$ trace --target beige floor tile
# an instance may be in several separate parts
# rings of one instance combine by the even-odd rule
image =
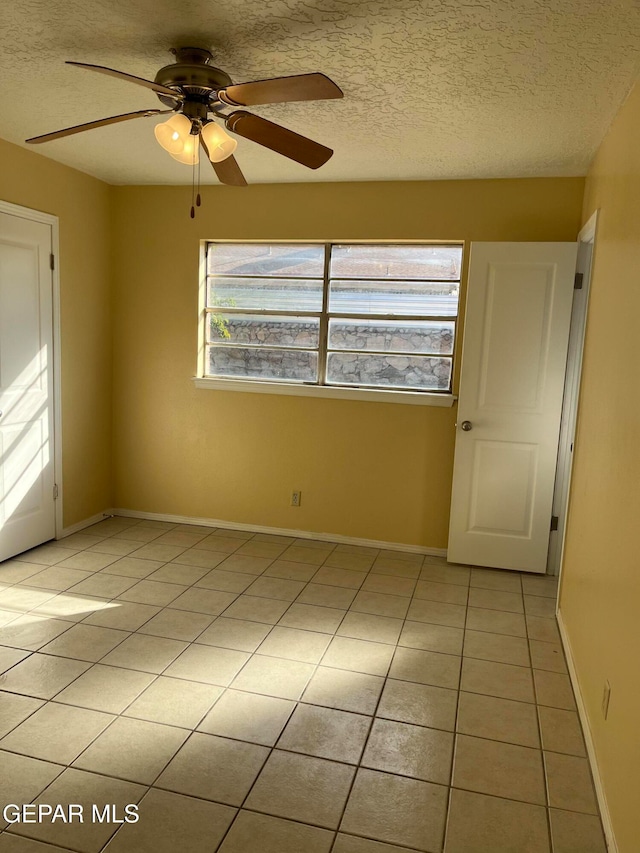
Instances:
[[[129,632],[99,627],[83,624],[74,624],[66,632],[50,642],[40,650],[44,653],[85,661],[96,662],[113,649],[129,636]]]
[[[70,764],[114,719],[113,715],[78,708],[65,706],[50,702],[43,706],[0,741],[0,748],[63,764]]]
[[[74,761],[74,767],[143,784],[151,785],[189,736],[188,730],[141,720],[119,717]]]
[[[568,710],[575,710],[576,708],[572,687],[568,676],[564,674],[538,670],[533,670],[537,704]]]
[[[546,796],[541,752],[537,749],[464,735],[458,735],[456,739],[456,748],[452,783],[454,787],[461,788],[500,797],[505,797],[546,806]]]
[[[239,537],[231,535],[231,531],[220,531],[220,533],[216,532],[201,540],[198,544],[199,549],[209,550],[224,554],[231,554],[237,550],[243,543],[245,537]]]
[[[136,583],[136,579],[129,577],[99,572],[75,585],[70,591],[72,594],[91,595],[110,599],[115,598]]]
[[[254,538],[241,545],[237,552],[238,555],[252,556],[272,560],[280,556],[286,549],[286,545],[276,543],[256,541]]]
[[[360,673],[320,666],[315,672],[308,685],[302,697],[304,702],[354,712],[373,715],[384,683],[384,678]]]
[[[441,687],[458,689],[460,674],[461,658],[456,656],[408,648],[398,648],[395,653],[392,665],[389,674],[391,678]]]
[[[463,663],[460,690],[531,703],[535,701],[531,674],[531,670],[527,668],[500,663],[469,658],[464,658]]]
[[[471,571],[468,567],[436,564],[430,564],[426,560],[420,573],[420,580],[452,584],[456,584],[468,587],[470,582],[470,575]]]
[[[459,733],[540,749],[540,744],[536,707],[532,704],[478,694],[460,692],[458,707],[457,729]]]
[[[279,622],[281,626],[322,632],[332,634],[336,632],[345,615],[345,610],[319,606],[296,603],[290,606]]]
[[[124,716],[163,724],[191,729],[195,728],[214,703],[223,694],[223,687],[161,676],[157,679],[123,712]]]
[[[268,636],[260,645],[258,652],[263,655],[310,663],[319,663],[331,640],[328,634],[276,626],[271,631]]]
[[[0,703],[0,739],[25,720],[38,709],[43,706],[44,701],[18,694],[2,693],[2,700]]]
[[[0,564],[0,582],[8,585],[19,583],[39,573],[43,570],[42,564],[33,563],[29,563],[17,560],[8,560]]]
[[[472,587],[498,591],[503,591],[520,594],[522,590],[520,575],[516,572],[505,570],[501,570],[478,568],[473,567],[471,571],[470,585]]]
[[[392,645],[341,637],[334,637],[322,660],[323,666],[336,668],[373,675],[383,676],[387,674],[395,650]]]
[[[193,641],[217,618],[212,615],[165,608],[138,629],[138,633],[169,638],[177,640]]]
[[[281,560],[275,560],[264,573],[265,577],[277,577],[285,579],[306,582],[310,581],[315,575],[318,570],[317,566],[289,561]]]
[[[0,627],[3,627],[16,619],[20,617],[20,613],[16,611],[0,610]]]
[[[375,719],[362,760],[362,766],[373,769],[446,785],[449,785],[453,747],[453,733],[384,719]]]
[[[145,542],[149,542],[160,537],[162,534],[162,529],[149,526],[133,525],[127,528],[125,533],[123,531],[122,536],[132,541],[136,541],[141,543]]]
[[[147,579],[140,581],[118,596],[118,599],[131,602],[155,605],[163,607],[168,605],[182,593],[186,591],[189,587],[172,583],[165,583],[152,581]]]
[[[348,795],[355,771],[353,767],[322,759],[275,750],[269,758],[249,795],[245,804],[248,809],[266,812],[273,815],[333,829],[337,828]]]
[[[195,586],[199,587],[240,594],[248,588],[254,580],[254,576],[243,573],[214,569],[206,574],[196,582]]]
[[[36,803],[60,804],[65,805],[72,803],[82,805],[85,817],[83,822],[62,823],[58,820],[53,823],[49,820],[42,823],[19,825],[12,830],[18,834],[66,847],[82,853],[98,853],[117,829],[119,825],[109,822],[100,823],[91,819],[94,803],[101,810],[108,804],[116,809],[118,817],[122,818],[125,804],[136,804],[147,790],[144,786],[74,769],[66,769],[49,787],[46,791],[37,798]]]
[[[598,811],[588,762],[585,758],[545,751],[544,756],[549,796],[549,807],[597,815]]]
[[[374,556],[360,554],[334,550],[329,556],[324,563],[325,566],[363,572],[368,572],[375,560]]]
[[[313,577],[314,583],[356,590],[361,587],[366,577],[364,573],[345,569],[328,567],[322,566]]]
[[[119,605],[112,604],[109,600],[93,596],[82,596],[68,592],[63,592],[56,595],[26,614],[30,618],[43,617],[47,619],[59,619],[63,621],[76,623],[105,609],[115,608]]]
[[[406,616],[410,601],[407,597],[362,591],[362,589],[356,596],[352,604],[350,609],[357,612],[369,613],[375,615],[394,617],[402,619]]]
[[[162,566],[164,561],[157,561],[140,559],[135,556],[125,556],[105,568],[101,573],[140,579],[147,577]]]
[[[299,699],[310,678],[314,671],[314,664],[279,659],[255,654],[232,683],[233,688],[239,690],[282,698],[295,700]]]
[[[244,554],[233,554],[225,559],[219,566],[221,570],[237,572],[255,576],[260,575],[271,565],[272,559]]]
[[[140,547],[139,542],[127,540],[126,538],[115,537],[102,540],[97,544],[92,546],[87,550],[91,551],[110,554],[117,556],[125,556],[136,550]]]
[[[186,649],[188,644],[182,641],[141,634],[133,634],[105,656],[101,661],[102,664],[158,674],[162,672]]]
[[[430,783],[365,769],[359,769],[340,828],[343,832],[369,836],[384,842],[405,846],[422,851],[440,851],[442,844],[447,802],[447,787]]]
[[[333,549],[324,549],[309,547],[298,545],[292,545],[286,549],[280,552],[277,556],[286,561],[297,562],[318,566],[324,563],[328,555],[328,551]]]
[[[545,670],[562,673],[567,673],[567,668],[562,647],[559,643],[542,642],[537,640],[531,639],[529,643],[530,645],[532,666],[538,670]]]
[[[226,618],[222,616],[217,618],[198,638],[198,643],[249,652],[254,652],[272,629],[271,625],[257,622]]]
[[[305,582],[271,577],[258,577],[247,590],[247,595],[258,596],[273,599],[283,600],[289,602],[294,601],[299,594],[304,588]]]
[[[228,686],[249,659],[249,654],[241,651],[203,645],[192,644],[163,672],[166,676],[184,679],[221,686]]]
[[[439,652],[449,654],[462,655],[464,633],[463,629],[421,622],[405,621],[399,641],[400,646]]]
[[[52,565],[69,558],[76,554],[81,549],[73,548],[66,548],[56,543],[47,543],[15,556],[14,560],[44,565]]]
[[[425,622],[459,628],[463,628],[465,624],[466,607],[459,605],[417,599],[413,598],[406,617],[408,620]]]
[[[419,580],[416,585],[414,596],[417,599],[422,599],[466,606],[468,594],[468,587],[449,583],[443,583],[423,580]]]
[[[57,565],[49,567],[28,578],[29,587],[48,589],[52,590],[63,591],[90,577],[93,572],[87,571],[82,571]]]
[[[518,613],[524,613],[522,594],[497,590],[480,588],[471,586],[469,592],[469,606],[492,610],[497,610]]]
[[[172,609],[185,610],[193,612],[205,613],[211,615],[219,615],[235,601],[237,597],[235,593],[230,593],[214,590],[192,587],[181,594],[171,602]]]
[[[155,787],[235,806],[241,805],[269,754],[269,748],[211,735],[195,732],[189,739],[156,781]]]
[[[390,549],[380,549],[378,556],[378,561],[386,561],[402,563],[420,568],[423,564],[425,558],[422,554],[407,552],[409,551]]]
[[[57,566],[71,569],[80,570],[84,572],[96,572],[115,562],[118,558],[117,555],[107,554],[99,552],[85,551],[81,551],[57,563]]]
[[[524,617],[520,614],[482,608],[468,607],[466,625],[467,630],[474,630],[520,637],[527,637]]]
[[[332,853],[407,853],[407,848],[401,848],[397,846],[349,835],[342,833],[338,833]]]
[[[173,562],[167,564],[156,570],[146,578],[147,582],[154,582],[180,585],[184,588],[192,585],[201,580],[208,572],[207,568],[203,568],[191,565],[184,565]]]
[[[228,689],[218,701],[198,727],[199,731],[268,746],[274,745],[291,714],[295,706],[294,701]]]
[[[380,556],[376,560],[371,569],[372,574],[381,574],[414,579],[418,579],[420,572],[420,564],[416,564],[398,558]]]
[[[257,533],[251,537],[253,542],[263,542],[287,546],[295,543],[295,539],[293,537],[284,535],[274,534]]]
[[[134,824],[126,824],[119,830],[106,849],[105,853],[170,853],[181,850],[187,853],[211,853],[223,838],[236,813],[234,808],[215,803],[208,802],[161,790],[151,789],[139,804],[139,821]]]
[[[529,595],[536,595],[556,599],[558,588],[558,578],[550,576],[522,575],[522,585],[523,593]]]
[[[25,586],[14,586],[0,590],[0,608],[4,610],[14,611],[24,614],[42,605],[53,598],[55,594],[54,591],[38,589],[32,589]]]
[[[159,544],[183,546],[190,548],[196,546],[198,542],[207,537],[210,531],[207,529],[202,529],[198,531],[191,530],[187,531],[179,528],[176,528],[164,534],[154,541]]]
[[[344,610],[348,609],[356,595],[357,591],[353,589],[326,585],[313,582],[308,584],[298,597],[297,602],[311,605],[331,607]]]
[[[133,553],[136,558],[167,562],[174,559],[186,550],[184,546],[160,544],[154,542],[144,545]]]
[[[323,853],[329,853],[333,839],[333,833],[327,830],[262,814],[241,810],[236,820],[220,848],[219,853],[247,853],[255,849],[256,839],[260,839],[260,853]]]
[[[540,596],[524,595],[524,601],[525,613],[530,616],[534,616],[555,619],[556,603],[555,599]]]
[[[277,748],[341,762],[357,764],[362,754],[371,723],[371,717],[329,708],[300,704],[295,710],[278,742]]]
[[[546,813],[542,806],[453,789],[452,793],[447,830],[445,853],[512,853],[550,853]]]
[[[453,690],[387,678],[376,714],[379,717],[453,732],[455,725],[457,701],[457,692]]]
[[[396,644],[404,623],[402,619],[350,611],[345,615],[336,635],[377,642]]]
[[[545,750],[585,757],[586,753],[580,722],[576,712],[572,711],[542,706],[538,706],[538,710],[543,747]]]
[[[289,607],[289,602],[261,597],[242,594],[224,612],[224,617],[275,625]]]
[[[35,651],[41,648],[60,635],[69,630],[70,625],[67,621],[37,617],[31,614],[20,615],[16,613],[13,620],[0,628],[0,644],[22,650]]]
[[[549,811],[554,853],[607,853],[607,849],[600,820],[597,816],[555,809]]]
[[[556,621],[545,617],[526,616],[527,633],[529,638],[546,642],[560,643],[560,636]]]
[[[0,750],[0,765],[2,769],[0,776],[0,803],[4,807],[7,803],[15,804],[32,803],[35,799],[63,770],[62,766],[29,757]],[[0,811],[0,831],[8,825],[9,821],[3,819],[3,813]]]
[[[35,653],[16,665],[2,676],[2,689],[9,692],[18,693],[44,699],[50,699],[85,672],[92,664],[73,660]]]
[[[362,591],[394,595],[407,597],[411,597],[416,586],[416,580],[410,578],[392,577],[387,575],[375,574],[368,574],[362,586]]]
[[[1,853],[68,853],[63,848],[56,846],[46,845],[38,841],[11,834],[6,833],[0,836],[0,849]]]
[[[156,677],[151,674],[97,664],[89,669],[68,687],[61,691],[56,697],[57,702],[109,713],[121,713]]]
[[[529,648],[527,639],[506,635],[468,630],[465,632],[464,649],[463,654],[468,657],[530,667]]]
[[[225,560],[227,555],[216,552],[203,549],[198,547],[194,548],[190,548],[180,554],[171,561],[170,566],[182,565],[196,569],[211,570]]]

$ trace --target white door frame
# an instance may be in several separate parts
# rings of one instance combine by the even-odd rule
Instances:
[[[582,294],[584,301],[584,311],[578,319],[579,324],[570,346],[567,363],[567,377],[572,377],[572,386],[569,390],[569,396],[564,399],[562,418],[567,428],[562,430],[559,448],[553,506],[554,515],[559,518],[558,531],[558,538],[554,548],[550,549],[547,574],[560,576],[563,563],[567,516],[571,490],[572,471],[584,349],[589,303],[591,276],[597,231],[598,209],[591,216],[578,235],[579,250],[578,257],[578,272],[583,274]],[[590,245],[591,249],[588,261],[585,265],[580,250],[584,245]],[[585,268],[579,269],[582,264]]]
[[[62,537],[63,525],[62,445],[61,377],[61,343],[60,298],[59,247],[59,221],[57,216],[0,200],[0,212],[14,217],[51,225],[51,250],[55,259],[54,268],[52,272],[53,322],[53,351],[52,355],[53,379],[54,435],[54,480],[58,488],[57,498],[55,502],[55,539]]]

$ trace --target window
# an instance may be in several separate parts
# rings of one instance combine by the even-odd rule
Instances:
[[[450,392],[463,246],[457,245],[208,243],[206,248],[205,355],[204,377],[354,388]]]

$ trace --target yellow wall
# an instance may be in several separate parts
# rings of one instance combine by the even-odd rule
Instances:
[[[118,507],[344,535],[430,547],[446,546],[454,440],[455,409],[197,390],[191,380],[196,368],[199,240],[204,239],[308,239],[575,240],[579,227],[584,179],[556,179],[396,183],[257,185],[242,189],[210,187],[203,192],[203,205],[194,222],[189,218],[190,190],[185,187],[114,187],[115,310],[114,321],[115,502]],[[289,507],[291,490],[302,489],[302,507]]]
[[[638,534],[640,527],[640,360],[639,335],[640,307],[640,147],[640,85],[636,87],[615,120],[594,161],[587,180],[584,207],[584,221],[598,208],[599,214],[583,368],[582,383],[560,603],[595,744],[596,753],[620,853],[635,853],[640,847],[640,733],[640,552]],[[608,719],[604,721],[600,709],[604,680],[609,679],[612,688]]]
[[[111,406],[112,398],[110,264],[110,188],[102,182],[37,154],[0,140],[0,199],[58,216],[60,233],[61,331],[62,345],[63,495],[64,525],[68,526],[110,507],[112,503],[112,433]]]

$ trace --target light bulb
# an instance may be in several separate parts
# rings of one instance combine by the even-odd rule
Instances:
[[[176,114],[166,121],[155,126],[154,131],[155,136],[159,144],[170,154],[178,154],[183,151],[190,136],[191,126],[191,120],[182,114]]]
[[[174,159],[181,163],[188,165],[197,164],[199,160],[199,135],[190,135],[184,142],[184,148],[178,153],[169,152],[173,159]]]
[[[232,138],[218,125],[213,121],[206,124],[202,129],[201,133],[203,141],[207,148],[210,160],[215,163],[220,162],[229,157],[233,154],[237,146],[237,140]]]

